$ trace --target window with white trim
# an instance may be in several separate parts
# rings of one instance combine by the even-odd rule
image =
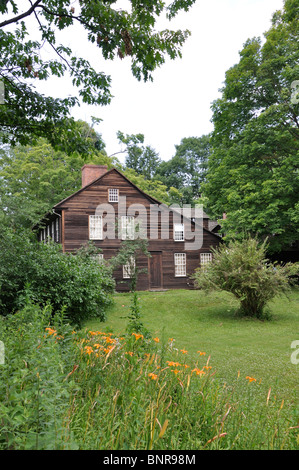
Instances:
[[[99,253],[97,254],[92,256],[94,260],[98,262],[100,265],[103,262],[104,258],[104,257],[103,253]]]
[[[117,189],[112,188],[108,190],[109,194],[109,202],[118,202],[119,200],[119,190]]]
[[[184,224],[174,224],[174,240],[177,241],[184,241]]]
[[[200,253],[200,263],[202,266],[205,265],[209,264],[212,260],[212,253]]]
[[[103,231],[102,216],[96,215],[90,215],[89,218],[89,239],[92,240],[102,240],[103,238]]]
[[[55,240],[58,244],[59,240],[59,219],[57,218],[55,222]]]
[[[186,254],[184,253],[176,253],[174,254],[175,268],[175,277],[185,277],[186,275]]]
[[[136,265],[135,258],[132,256],[129,260],[124,266],[123,264],[123,278],[126,279],[130,279],[132,276],[134,274]]]
[[[49,242],[50,238],[50,225],[47,225],[47,242]]]
[[[55,233],[55,223],[56,222],[52,221],[51,232],[51,236],[54,241]]]
[[[134,240],[135,236],[135,220],[133,216],[122,216],[121,219],[121,236],[122,240]]]

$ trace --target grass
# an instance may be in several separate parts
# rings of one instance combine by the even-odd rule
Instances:
[[[206,293],[199,291],[176,290],[163,292],[139,292],[139,298],[144,326],[149,329],[153,336],[158,336],[162,339],[175,338],[175,347],[188,349],[188,356],[196,358],[200,350],[211,356],[210,362],[219,380],[231,384],[239,376],[246,386],[246,376],[254,377],[260,385],[259,393],[261,400],[265,400],[271,387],[271,395],[278,401],[284,400],[284,407],[291,407],[295,413],[298,403],[298,374],[299,366],[291,363],[291,343],[299,338],[299,290],[293,290],[289,298],[281,297],[277,298],[269,305],[272,315],[271,321],[262,321],[236,317],[235,314],[238,304],[228,293]],[[91,321],[86,324],[87,328],[112,331],[116,334],[121,334],[125,331],[131,300],[130,293],[117,293],[115,297],[115,303],[108,313],[106,323]]]

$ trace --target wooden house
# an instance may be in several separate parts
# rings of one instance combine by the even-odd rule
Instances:
[[[211,247],[217,247],[221,240],[218,235],[209,230],[207,217],[194,221],[180,209],[168,207],[142,191],[137,187],[117,169],[107,170],[107,166],[95,165],[84,165],[82,169],[82,188],[53,207],[52,212],[47,215],[38,229],[39,241],[46,241],[51,238],[56,242],[61,244],[64,252],[74,252],[90,240],[103,251],[99,258],[107,260],[116,255],[123,240],[134,237],[134,228],[137,220],[140,225],[142,236],[148,240],[148,249],[150,257],[142,256],[136,260],[139,268],[145,268],[139,277],[137,288],[141,290],[155,290],[185,288],[192,288],[193,284],[189,277],[200,264],[210,262],[212,258]],[[130,272],[131,266],[121,266],[114,274],[118,290],[127,290],[129,286]]]

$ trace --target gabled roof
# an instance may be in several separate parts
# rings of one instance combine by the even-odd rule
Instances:
[[[71,195],[61,201],[54,206],[51,213],[46,214],[43,220],[47,218],[50,214],[51,216],[55,210],[60,210],[64,208],[63,205],[68,201],[86,189],[96,184],[102,180],[105,176],[113,172],[117,173],[123,178],[132,186],[137,190],[152,203],[163,207],[166,210],[172,210],[165,204],[153,197],[149,195],[143,191],[133,183],[121,172],[117,168],[112,168],[96,179],[87,185],[81,188],[77,191]],[[204,227],[202,227],[204,231],[208,232],[218,238],[219,236]],[[202,226],[201,224],[196,221],[191,223],[195,225]],[[208,218],[208,216],[203,212],[203,218]],[[183,218],[190,220],[189,218],[182,214]]]
[[[117,169],[116,168],[112,168],[96,179],[87,185],[81,188],[77,191],[55,205],[54,209],[62,208],[60,206],[64,203],[80,193],[91,186],[96,184],[101,180],[107,175],[113,172],[117,173],[122,177],[130,184],[141,193],[148,199],[154,203],[157,204],[163,204],[161,202],[149,195],[144,192],[133,183],[122,173]]]

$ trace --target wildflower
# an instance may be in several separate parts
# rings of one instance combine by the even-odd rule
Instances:
[[[132,333],[132,337],[134,335],[136,340],[140,339],[141,337],[143,340],[144,336],[142,334]]]
[[[203,369],[209,370],[213,367],[210,366],[204,366]]]
[[[129,355],[132,357],[133,356],[133,352],[129,351],[124,354]]]
[[[167,361],[168,366],[172,366],[176,367],[182,365],[178,362],[170,361]]]
[[[200,375],[200,376],[205,374],[205,373],[204,371],[199,369],[200,368],[196,368],[192,370],[192,374],[194,372],[197,374],[195,375]]]
[[[153,341],[157,342],[158,344],[160,341],[158,337],[154,337],[156,338],[153,338]]]
[[[157,380],[157,376],[158,378],[157,374],[151,373],[149,373],[148,376],[153,380]]]
[[[56,330],[53,329],[48,327],[49,328],[45,328],[46,331],[48,331],[48,335],[51,335],[56,336],[57,334]]]
[[[199,353],[201,357],[202,355],[205,356],[206,354],[206,353],[201,351],[197,351],[197,353]]]
[[[172,370],[171,369],[172,373],[173,371],[176,376],[179,372],[180,374],[180,371],[176,369],[174,370]]]
[[[187,353],[189,352],[184,349],[179,350],[184,354],[189,354]]]
[[[86,354],[91,355],[89,354],[93,353],[93,348],[90,346],[85,346],[85,349],[84,347]]]
[[[246,376],[246,378],[249,382],[250,384],[252,381],[256,382],[256,379],[252,377],[248,376]]]

